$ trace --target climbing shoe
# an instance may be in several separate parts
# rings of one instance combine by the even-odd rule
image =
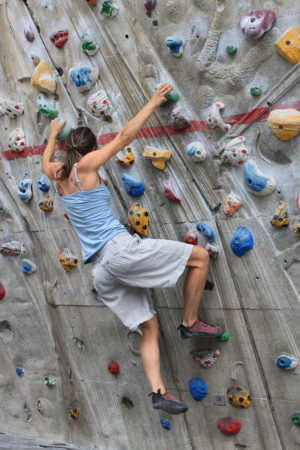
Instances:
[[[190,338],[195,336],[206,337],[216,337],[222,334],[223,330],[220,326],[216,325],[211,325],[203,321],[198,317],[195,323],[191,326],[190,327],[186,327],[182,324],[179,325],[178,329],[180,329],[182,339]]]
[[[167,390],[165,394],[162,395],[160,392],[160,388],[157,393],[152,392],[150,395],[152,395],[152,400],[153,408],[156,409],[160,409],[171,414],[178,414],[186,412],[188,408],[185,404],[181,402],[171,395]]]

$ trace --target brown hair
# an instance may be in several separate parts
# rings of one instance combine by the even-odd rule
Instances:
[[[65,142],[64,157],[64,163],[62,167],[59,171],[59,179],[63,180],[68,178],[71,172],[73,165],[83,156],[97,148],[97,141],[96,137],[88,127],[78,127],[70,132]]]

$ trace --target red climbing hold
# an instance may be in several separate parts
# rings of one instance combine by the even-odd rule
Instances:
[[[2,300],[4,298],[5,294],[5,289],[2,283],[0,281],[0,300]]]
[[[189,230],[186,234],[184,238],[184,242],[188,244],[197,245],[198,239],[198,237],[196,231],[192,230]]]
[[[176,194],[169,180],[166,180],[163,187],[163,192],[166,197],[170,200],[176,202],[181,202],[181,200]]]
[[[69,217],[67,213],[65,211],[64,216],[67,220],[69,220]]]
[[[240,431],[241,427],[241,423],[237,418],[229,416],[221,418],[220,418],[217,423],[219,430],[223,433],[227,435],[234,435],[238,433]]]
[[[107,367],[109,372],[110,372],[110,373],[115,375],[119,373],[119,367],[120,369],[119,363],[115,361],[111,361],[108,365]]]

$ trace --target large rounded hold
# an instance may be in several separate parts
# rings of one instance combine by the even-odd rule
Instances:
[[[191,378],[189,382],[189,389],[192,396],[195,400],[200,401],[205,398],[205,397],[207,393],[207,387],[204,381],[200,378]]]
[[[251,397],[249,393],[244,389],[240,387],[236,386],[232,386],[234,387],[229,388],[227,392],[227,399],[230,404],[235,407],[240,408],[248,408],[251,404]]]
[[[237,418],[229,416],[225,417],[221,417],[217,422],[217,426],[221,432],[227,435],[233,435],[238,434],[241,428],[241,423]]]
[[[253,248],[253,237],[251,232],[249,228],[245,226],[241,226],[237,227],[232,236],[230,244],[232,250],[236,255],[241,257],[242,256],[249,250]]]
[[[257,39],[259,38],[272,27],[272,25],[276,17],[274,11],[270,10],[256,10],[251,12],[244,15],[241,19],[239,24],[242,31],[248,38],[253,39]]]
[[[260,170],[259,170],[256,164],[253,160],[249,160],[244,164],[243,171],[244,182],[248,191],[255,195],[261,196],[265,196],[271,194],[274,190],[276,186],[275,179],[271,176],[266,175]]]

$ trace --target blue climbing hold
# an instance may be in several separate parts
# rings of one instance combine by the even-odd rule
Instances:
[[[26,178],[19,184],[18,189],[18,196],[24,203],[28,203],[31,200],[32,196],[32,180],[28,178]]]
[[[283,369],[294,369],[297,365],[297,360],[295,356],[285,352],[281,352],[276,358],[276,362],[275,360],[277,366]]]
[[[242,256],[249,250],[253,248],[253,237],[251,232],[249,228],[245,226],[240,226],[238,227],[237,227],[232,236],[230,244],[233,251],[237,256]]]
[[[50,185],[48,177],[44,174],[43,174],[38,178],[37,185],[40,190],[44,192],[48,192],[50,188]]]
[[[144,192],[144,186],[142,182],[134,180],[134,179],[130,177],[125,174],[123,174],[122,177],[122,182],[128,194],[134,197],[136,197],[142,195]]]
[[[168,430],[172,429],[171,428],[169,420],[164,418],[160,418],[160,422],[163,428],[167,429]]]
[[[244,164],[243,171],[244,183],[250,192],[256,195],[263,196],[270,194],[275,188],[276,184],[274,178],[270,176],[265,175],[261,170],[259,170],[256,164],[253,160],[249,160]]]
[[[205,398],[205,397],[207,393],[207,387],[204,381],[200,378],[195,377],[197,378],[194,378],[190,379],[189,384],[189,389],[192,396],[195,400],[199,401]]]
[[[19,377],[20,376],[24,374],[24,370],[22,368],[18,367],[16,369],[16,373]]]
[[[197,230],[201,232],[208,238],[209,242],[214,242],[215,240],[215,236],[213,230],[210,225],[203,223],[198,223],[196,226]]]
[[[176,37],[170,36],[172,37],[168,37],[165,39],[165,43],[171,52],[172,53],[176,56],[181,56],[183,53],[183,49],[185,42],[184,40]]]

